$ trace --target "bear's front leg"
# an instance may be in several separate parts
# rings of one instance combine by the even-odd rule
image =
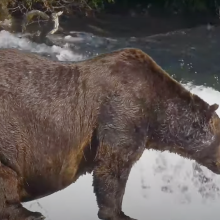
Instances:
[[[99,209],[98,214],[98,218],[105,220],[135,220],[127,216],[123,213],[122,208],[122,202],[125,190],[126,185],[133,163],[139,158],[143,151],[140,153],[139,149],[136,149],[136,152],[132,152],[132,149],[129,149],[129,146],[119,147],[119,146],[114,149],[110,146],[102,145],[98,154],[97,164],[96,164],[93,175],[94,175],[94,181],[93,183]]]
[[[93,185],[99,209],[98,214],[99,219],[106,220],[134,220],[122,212],[122,203],[126,185],[129,175],[133,165],[142,155],[145,149],[149,134],[149,123],[145,115],[139,115],[142,111],[133,99],[127,99],[127,94],[123,95],[124,94],[111,97],[102,105],[98,119],[98,124],[94,134],[97,138],[97,146],[98,144],[97,154],[95,158],[95,164],[93,172]]]

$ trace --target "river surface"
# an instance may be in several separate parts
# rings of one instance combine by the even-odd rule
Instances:
[[[21,38],[19,33],[12,34],[6,31],[0,31],[0,48],[16,48],[49,57],[60,62],[72,62],[87,59],[98,54],[126,47],[136,47],[142,49],[155,59],[159,64],[188,89],[202,98],[210,104],[216,103],[220,105],[220,87],[219,83],[220,71],[220,28],[209,30],[205,27],[199,27],[189,30],[184,30],[143,38],[122,38],[118,39],[97,37],[89,33],[82,33],[70,32],[52,36],[49,38],[53,42],[53,46],[48,46],[44,44],[36,44],[25,38]],[[123,209],[127,214],[139,220],[206,220],[209,218],[212,220],[218,220],[220,215],[220,177],[207,169],[177,155],[166,152],[162,152],[150,151],[146,151],[138,162],[134,166],[129,177],[124,198]],[[41,212],[45,215],[47,220],[97,220],[97,213],[98,209],[92,185],[92,175],[86,175],[79,178],[78,181],[67,188],[50,196],[31,202],[23,204],[28,209]],[[220,108],[216,111],[220,116]]]

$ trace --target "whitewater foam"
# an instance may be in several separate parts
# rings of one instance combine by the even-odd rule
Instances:
[[[0,33],[0,48],[18,48],[16,49],[42,54],[47,54],[48,56],[53,55],[55,55],[58,60],[61,61],[78,61],[83,59],[84,58],[82,55],[74,53],[68,46],[68,44],[66,44],[62,47],[54,45],[51,47],[44,44],[39,44],[32,42],[28,39],[24,37],[20,38],[18,34],[14,34],[7,32],[9,31],[2,30]]]

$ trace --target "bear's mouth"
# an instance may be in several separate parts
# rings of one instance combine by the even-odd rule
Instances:
[[[194,156],[195,156],[195,160],[200,164],[204,166],[216,174],[220,174],[220,134],[216,135],[212,138],[212,142],[208,141],[202,148],[201,150],[198,150]]]

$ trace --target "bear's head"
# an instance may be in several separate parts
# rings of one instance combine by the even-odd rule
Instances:
[[[199,115],[199,111],[201,115],[194,119],[192,126],[198,129],[198,133],[195,135],[195,139],[197,138],[199,145],[197,145],[197,149],[195,146],[195,150],[192,155],[192,158],[202,165],[203,165],[215,173],[220,174],[220,119],[216,112],[219,106],[216,104],[211,104],[213,105],[208,105],[207,109],[205,111],[199,110],[196,115]]]
[[[162,151],[167,150],[171,152],[177,153],[182,156],[195,160],[200,164],[203,165],[215,173],[220,174],[220,119],[216,113],[219,106],[216,104],[210,105],[196,95],[187,92],[189,97],[186,99],[177,95],[165,100],[158,105],[157,110],[157,126],[155,127],[153,136],[155,148]]]

